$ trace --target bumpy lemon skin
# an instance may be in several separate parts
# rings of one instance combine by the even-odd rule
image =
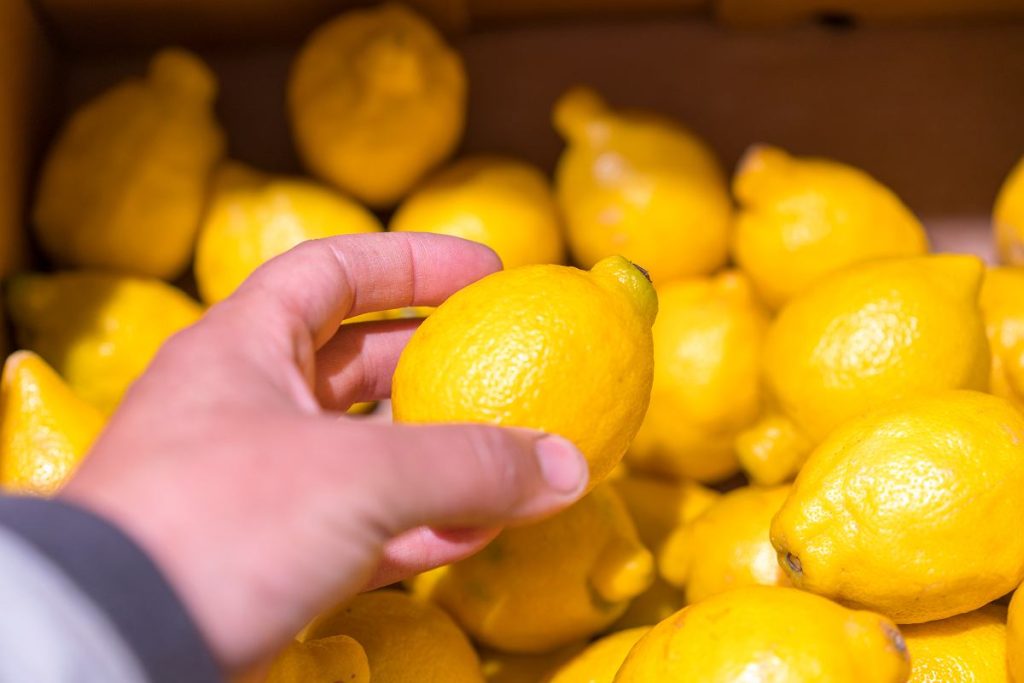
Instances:
[[[771,524],[771,541],[792,584],[844,603],[877,611],[900,623],[917,623],[941,619],[974,610],[1013,590],[1024,578],[1024,537],[1004,532],[1020,518],[1022,503],[1019,492],[1024,489],[1024,416],[1004,399],[973,391],[948,391],[890,402],[840,427],[814,451],[799,474],[790,495]]]
[[[1023,157],[1011,171],[999,192],[993,214],[994,230],[999,257],[1003,263],[1011,265],[1024,265],[1024,157]]]
[[[640,270],[622,257],[612,257],[596,264],[590,272],[559,265],[534,265],[493,274],[454,294],[431,314],[416,331],[399,359],[392,383],[393,414],[397,421],[410,423],[477,422],[537,429],[563,436],[579,446],[590,466],[590,488],[597,484],[619,462],[640,425],[649,400],[653,371],[651,327],[658,308],[654,288]]]
[[[189,262],[200,222],[209,177],[225,148],[224,136],[214,118],[212,108],[217,86],[215,77],[197,56],[179,49],[167,49],[154,56],[145,79],[126,80],[80,108],[63,127],[44,162],[33,210],[33,225],[43,250],[57,265],[108,269],[167,279],[180,275]]]
[[[294,64],[288,86],[288,108],[298,150],[308,170],[372,207],[389,207],[398,201],[430,170],[447,158],[459,141],[464,125],[467,85],[463,61],[430,24],[404,5],[389,2],[370,8],[349,11],[318,28],[304,44]]]
[[[259,266],[303,241],[338,235],[380,232],[382,227],[374,215],[355,202],[322,185],[305,179],[270,176],[233,161],[221,166],[215,175],[210,203],[199,233],[194,267],[197,286],[204,302],[211,305],[225,299]]]
[[[650,626],[642,626],[616,632],[601,638],[590,645],[582,652],[569,661],[553,670],[543,679],[544,683],[612,683],[616,673],[633,646],[650,630]]]
[[[485,244],[497,253],[506,269],[527,265],[564,262],[565,249],[559,212],[550,184],[538,168],[510,157],[478,156],[460,159],[432,176],[402,203],[389,224],[389,230],[397,232],[428,232],[455,236]]]
[[[929,623],[901,626],[912,663],[910,683],[935,683],[964,681],[971,683],[1007,683],[1007,638],[1006,633],[1007,607],[999,605],[989,605],[976,611]]]
[[[1016,683],[1024,683],[1024,593],[1018,589],[1013,595],[1008,608],[1007,634],[1007,663],[1010,680]]]
[[[741,272],[729,270],[709,278],[684,279],[658,286],[659,313],[653,329],[655,368],[650,405],[644,421],[627,454],[626,462],[635,469],[673,477],[708,482],[721,481],[739,470],[734,441],[739,432],[753,423],[761,412],[760,371],[762,346],[769,318],[756,299],[748,280]]]
[[[360,644],[348,636],[339,635],[303,642],[293,641],[275,659],[262,683],[370,683],[370,669],[366,654]]]
[[[789,683],[902,683],[908,679],[911,665],[900,633],[894,623],[874,613],[850,610],[818,596],[790,588],[757,586],[735,589],[688,607],[656,626],[634,646],[614,679],[615,683],[649,683],[653,681],[699,681],[703,683],[730,683],[743,680],[782,681]]]
[[[676,123],[649,113],[612,110],[592,89],[579,87],[569,90],[556,103],[553,115],[555,127],[568,144],[556,169],[556,194],[566,220],[568,242],[575,261],[586,268],[612,254],[620,254],[645,267],[657,285],[677,278],[710,274],[726,262],[732,219],[732,206],[723,172],[710,149],[692,133]]]
[[[1024,269],[1013,267],[988,268],[981,291],[979,302],[985,320],[991,356],[990,392],[1009,400],[1019,408],[1024,409]]]
[[[877,258],[924,255],[928,250],[928,241],[923,226],[893,192],[861,170],[834,161],[812,158],[795,158],[778,148],[758,144],[749,150],[740,163],[733,184],[733,191],[740,205],[737,213],[732,248],[736,262],[750,277],[762,300],[775,310],[823,276],[847,266]]]
[[[606,483],[563,512],[537,523],[505,529],[489,546],[473,557],[418,576],[411,584],[415,595],[431,599],[449,612],[478,643],[508,652],[535,653],[549,652],[599,632],[616,620],[625,610],[631,599],[648,588],[654,576],[654,559],[639,541],[631,519],[619,498]]]
[[[43,359],[29,351],[17,351],[6,359],[0,381],[0,487],[13,494],[50,496],[56,493],[75,471],[106,421],[99,411],[78,397]]]

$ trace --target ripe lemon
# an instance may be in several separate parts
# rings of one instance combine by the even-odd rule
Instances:
[[[556,102],[553,116],[555,125],[567,144],[556,171],[556,192],[566,220],[569,244],[576,261],[587,268],[607,256],[620,254],[645,266],[656,283],[662,284],[676,278],[708,274],[725,264],[732,218],[731,202],[722,170],[710,149],[689,131],[674,122],[648,113],[612,110],[589,88],[572,88]]]
[[[825,275],[849,265],[881,257],[922,255],[928,251],[928,242],[922,225],[893,192],[862,171],[834,161],[811,158],[795,158],[778,148],[760,145],[750,149],[741,162],[733,182],[733,191],[740,205],[737,215],[733,249],[736,262],[751,278],[762,299],[773,308],[778,308]]]
[[[933,621],[976,609],[1014,589],[1024,578],[1024,536],[1006,533],[1024,513],[1024,416],[1005,400],[979,392],[949,391],[892,402],[840,427],[814,451],[799,474],[791,492],[771,525],[771,540],[793,585],[853,605],[877,611],[902,624]]]
[[[658,286],[659,315],[653,327],[655,367],[651,399],[647,414],[625,461],[635,469],[701,481],[717,481],[734,474],[739,468],[734,446],[737,434],[756,420],[761,410],[760,379],[760,354],[769,319],[754,298],[748,279],[738,271],[727,271],[712,277],[681,280]]]
[[[649,625],[612,633],[596,641],[568,662],[559,666],[543,679],[544,683],[612,683],[616,673],[632,648],[650,629]]]
[[[992,393],[1007,399],[1020,408],[1024,408],[1024,269],[1009,267],[1001,267],[988,269],[981,291],[979,301],[985,322],[991,354],[990,389]]]
[[[446,613],[429,603],[417,600],[405,593],[393,590],[385,590],[363,594],[315,619],[298,637],[301,642],[308,644],[336,636],[348,636],[360,645],[368,662],[370,679],[375,683],[407,683],[411,681],[426,683],[482,683],[483,679],[478,658],[466,636]]]
[[[741,463],[754,481],[763,484],[781,483],[793,476],[811,448],[842,423],[887,400],[946,389],[985,389],[988,383],[989,352],[977,299],[984,265],[975,257],[962,255],[937,255],[904,259],[887,259],[857,265],[830,275],[790,302],[772,323],[764,345],[764,375],[771,411],[736,442]]]
[[[729,683],[748,680],[793,683],[903,683],[909,675],[910,663],[904,643],[896,626],[880,615],[847,609],[823,598],[791,588],[756,586],[729,591],[688,607],[653,628],[632,649],[615,678],[615,683],[650,683],[656,681],[691,681],[705,683]]]
[[[586,647],[585,641],[568,645],[550,652],[537,654],[505,653],[496,650],[486,649],[480,652],[481,664],[485,680],[489,683],[538,683],[543,680],[546,674],[561,664],[571,659]]]
[[[310,171],[360,200],[378,208],[396,203],[430,170],[449,155],[461,137],[464,121],[467,84],[462,60],[429,23],[404,5],[389,2],[371,8],[349,11],[318,28],[304,44],[294,64],[288,86],[288,103],[292,127],[301,157]]]
[[[1024,593],[1019,588],[1014,594],[1008,609],[1007,634],[1007,660],[1010,679],[1017,683],[1024,682]]]
[[[282,651],[275,660],[265,678],[259,679],[264,683],[370,683],[370,669],[366,654],[360,644],[348,636],[339,635],[305,642],[294,641]]]
[[[51,274],[27,274],[13,279],[7,292],[9,311],[19,345],[36,352],[49,362],[79,396],[107,413],[112,412],[128,387],[145,369],[163,342],[174,333],[198,320],[203,312],[200,306],[180,291],[158,280],[87,271],[76,271]]]
[[[493,274],[457,292],[433,312],[415,332],[400,358],[393,378],[392,399],[395,419],[402,422],[481,422],[538,429],[561,435],[577,445],[589,461],[591,487],[607,475],[621,458],[640,425],[649,399],[652,377],[651,325],[657,312],[657,295],[642,271],[621,257],[610,257],[588,272],[557,265],[533,265]]]
[[[1012,170],[999,192],[994,210],[994,229],[999,256],[1003,263],[1014,265],[1024,265],[1024,158],[1022,158]]]
[[[736,489],[723,496],[698,517],[676,531],[663,547],[659,560],[660,574],[672,584],[685,587],[686,603],[691,604],[738,587],[750,585],[789,585],[769,538],[770,523],[789,493],[789,486],[765,488],[747,486]]]
[[[564,247],[558,210],[550,185],[542,173],[534,167],[517,159],[498,157],[469,157],[458,161],[433,176],[402,203],[389,225],[391,231],[428,232],[455,236],[485,244],[497,253],[506,269],[525,265],[563,262]]]
[[[306,240],[336,235],[374,232],[383,229],[374,215],[353,201],[317,183],[308,180],[269,176],[237,163],[228,163],[221,167],[215,177],[209,209],[200,230],[196,253],[195,276],[200,294],[207,304],[213,304],[227,297],[261,264]]]
[[[912,667],[910,683],[1007,683],[1007,667],[1006,606],[990,605],[973,612],[938,621],[901,627],[911,659]]]
[[[45,160],[33,211],[33,224],[43,250],[59,265],[103,268],[168,279],[181,274],[190,260],[205,198],[208,179],[224,148],[224,136],[215,120],[212,108],[217,86],[214,76],[199,58],[181,49],[161,50],[151,62],[147,77],[123,82],[86,104],[66,123]]]
[[[503,651],[531,653],[548,652],[603,630],[624,612],[630,600],[648,587],[654,575],[653,558],[640,542],[625,507],[608,484],[600,486],[569,509],[538,523],[505,529],[489,546],[473,557],[418,576],[413,582],[414,594],[430,598],[450,613],[478,642]]]
[[[105,420],[98,410],[78,397],[43,359],[30,351],[18,351],[9,356],[4,364],[0,387],[0,486],[13,494],[53,495],[73,473],[103,426]]]

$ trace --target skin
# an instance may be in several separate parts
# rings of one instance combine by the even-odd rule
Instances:
[[[351,403],[388,397],[395,363],[418,321],[379,321],[339,327],[343,319],[366,312],[406,306],[435,306],[456,290],[502,267],[488,248],[456,238],[425,234],[369,234],[334,237],[305,243],[260,267],[231,297],[211,308],[201,321],[170,339],[128,395],[63,495],[65,500],[96,512],[118,526],[150,554],[178,592],[225,670],[236,671],[283,645],[327,604],[469,555],[485,545],[502,525],[533,520],[565,508],[581,495],[587,484],[587,466],[578,450],[563,439],[529,430],[473,425],[405,426],[345,417]]]

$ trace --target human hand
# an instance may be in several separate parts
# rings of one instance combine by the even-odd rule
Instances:
[[[365,312],[412,305],[436,305],[458,289],[500,268],[498,258],[485,247],[454,238],[413,233],[345,236],[305,243],[260,268],[233,296],[210,309],[200,322],[171,339],[131,390],[62,496],[116,523],[151,555],[181,596],[224,668],[239,669],[292,637],[313,616],[332,601],[471,554],[495,536],[497,527],[550,514],[577,500],[586,486],[587,466],[579,452],[566,440],[529,430],[473,425],[407,426],[346,417],[344,411],[351,403],[388,397],[395,363],[418,321],[373,322],[339,326],[343,319]]]

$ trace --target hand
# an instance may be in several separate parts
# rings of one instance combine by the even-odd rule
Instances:
[[[233,296],[210,309],[201,322],[171,338],[129,393],[62,496],[107,518],[135,539],[156,561],[184,601],[224,667],[236,670],[290,639],[316,612],[369,586],[381,585],[469,555],[495,536],[497,527],[552,514],[581,496],[588,475],[584,459],[568,441],[529,430],[473,425],[405,426],[344,416],[351,403],[388,397],[396,359],[418,323],[412,320],[340,325],[343,319],[365,312],[412,305],[436,305],[458,289],[501,267],[493,252],[472,242],[426,234],[378,234],[337,237],[306,243],[262,266]]]

